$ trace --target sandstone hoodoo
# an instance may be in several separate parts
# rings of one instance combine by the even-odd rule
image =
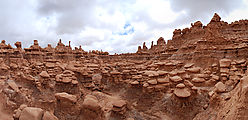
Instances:
[[[174,29],[172,40],[166,40],[161,37],[155,42],[151,42],[151,47],[147,47],[145,41],[138,49],[136,53],[127,53],[111,55],[106,52],[94,50],[88,52],[83,50],[82,46],[72,49],[71,42],[68,41],[68,45],[59,40],[55,47],[49,45],[44,48],[40,46],[38,40],[34,40],[34,44],[27,48],[22,49],[22,42],[16,42],[14,48],[3,39],[0,46],[0,120],[2,113],[9,114],[10,119],[19,120],[131,120],[210,120],[246,120],[248,111],[247,93],[248,79],[248,53],[248,20],[241,20],[230,23],[224,22],[218,14],[215,14],[206,26],[199,21],[192,23],[191,27],[183,29]]]

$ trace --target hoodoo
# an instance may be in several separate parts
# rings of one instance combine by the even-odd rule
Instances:
[[[165,119],[172,120],[219,120],[223,119],[228,120],[243,120],[248,119],[248,92],[247,88],[248,84],[248,20],[241,20],[229,23],[222,21],[220,16],[215,13],[213,17],[207,25],[204,25],[199,21],[192,23],[190,28],[180,29],[174,29],[172,40],[166,40],[161,37],[156,42],[152,42],[150,48],[147,47],[145,42],[138,49],[136,53],[120,54],[111,55],[107,52],[93,50],[89,52],[84,51],[82,47],[72,49],[70,41],[66,46],[60,39],[56,47],[52,47],[49,43],[45,48],[40,47],[37,39],[29,48],[22,49],[22,42],[16,42],[14,47],[7,45],[4,39],[0,44],[0,120],[2,112],[11,114],[14,120],[25,120],[29,119],[40,120],[149,120],[161,120]]]

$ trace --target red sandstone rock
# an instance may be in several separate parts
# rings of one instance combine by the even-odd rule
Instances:
[[[179,82],[183,80],[180,76],[172,76],[174,77],[170,77],[170,80],[174,82]]]
[[[173,93],[178,97],[181,98],[186,98],[192,95],[191,94],[186,88],[180,89],[182,88],[178,88],[176,89],[175,89]]]
[[[221,18],[216,12],[210,22],[220,22]]]
[[[65,92],[61,92],[63,93],[56,93],[55,96],[57,99],[64,101],[68,101],[73,103],[77,102],[77,97],[74,95],[69,94]]]
[[[18,108],[19,104],[26,104],[41,108],[45,111],[50,111],[56,115],[58,119],[123,119],[127,118],[144,119],[202,119],[206,118],[213,119],[245,119],[246,109],[239,109],[247,105],[247,85],[246,81],[247,67],[247,31],[248,20],[242,20],[229,24],[221,20],[221,19],[216,13],[210,23],[205,26],[199,21],[194,22],[190,28],[180,29],[176,29],[173,33],[173,38],[166,43],[162,37],[158,39],[155,44],[152,42],[151,48],[147,48],[145,43],[139,47],[137,53],[120,54],[110,55],[106,52],[95,50],[87,52],[77,47],[72,50],[70,42],[67,46],[60,40],[54,49],[50,44],[45,48],[41,48],[36,39],[30,48],[21,49],[21,42],[16,42],[16,48],[12,48],[10,44],[6,44],[4,39],[0,44],[0,98],[0,120],[2,117],[2,110],[5,113],[12,112],[14,119],[19,119],[22,115],[23,109],[27,108],[22,105]],[[57,119],[52,113],[45,112],[42,119]],[[126,98],[124,102],[120,102],[122,98]],[[101,91],[98,95],[95,91]]]
[[[28,119],[37,120],[42,120],[43,110],[41,108],[27,107],[23,109],[21,114],[19,120],[30,120]]]
[[[39,75],[44,78],[49,78],[50,76],[46,71],[42,71]]]
[[[221,83],[223,82],[219,82],[215,85],[216,91],[216,92],[220,93],[225,92],[226,89],[225,84]]]
[[[155,85],[157,84],[157,80],[153,79],[154,80],[150,80],[146,81],[150,84]]]
[[[96,111],[97,111],[102,108],[100,107],[102,106],[100,106],[96,97],[91,95],[87,95],[86,97],[85,95],[84,103],[83,101],[82,107]]]
[[[56,116],[51,113],[47,111],[46,111],[43,116],[42,120],[59,120]]]
[[[164,77],[166,78],[159,78],[156,80],[160,83],[169,83],[169,77]]]
[[[220,66],[221,68],[225,67],[229,67],[231,63],[231,60],[229,59],[222,59],[218,62],[220,62]]]

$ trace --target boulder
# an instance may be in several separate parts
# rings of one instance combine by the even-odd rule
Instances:
[[[180,76],[172,76],[174,77],[170,77],[170,80],[174,82],[179,82],[183,80]]]
[[[178,97],[181,98],[186,98],[190,96],[191,96],[191,95],[190,91],[186,88],[180,89],[182,88],[176,88],[173,93]]]
[[[215,90],[218,94],[219,93],[225,92],[226,88],[225,84],[221,83],[223,82],[218,82],[215,86]]]
[[[148,83],[144,83],[143,86],[144,87],[148,87],[150,85]]]
[[[46,72],[48,71],[42,71],[39,75],[44,78],[49,78],[51,76]]]
[[[63,93],[56,93],[55,96],[58,100],[67,101],[74,103],[78,102],[77,101],[77,97],[74,95],[69,94],[65,92],[61,92]]]
[[[27,107],[23,109],[19,118],[19,120],[41,120],[43,115],[43,110],[40,108],[31,107]]]
[[[91,95],[86,95],[82,105],[83,108],[86,108],[91,110],[96,111],[101,109],[101,105],[100,107],[99,102],[95,96]]]

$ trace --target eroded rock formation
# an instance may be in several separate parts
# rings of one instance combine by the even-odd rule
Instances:
[[[176,29],[173,33],[173,38],[166,43],[163,37],[159,38],[156,45],[152,43],[151,48],[148,48],[145,43],[138,47],[137,53],[114,55],[110,55],[106,52],[94,50],[89,52],[84,51],[81,47],[72,49],[70,45],[64,45],[60,39],[55,49],[50,45],[44,48],[40,47],[37,40],[34,40],[34,44],[27,48],[22,49],[21,41],[15,43],[16,49],[6,44],[4,39],[0,44],[0,115],[0,119],[28,120],[26,119],[40,120],[140,120],[150,119],[155,120],[193,120],[225,119],[229,120],[240,119],[244,120],[248,119],[247,115],[248,111],[247,96],[248,76],[247,67],[248,63],[247,58],[248,46],[248,20],[242,20],[229,24],[221,20],[220,16],[215,14],[209,23],[205,26],[199,21],[192,24],[190,28],[186,28],[182,30]]]

